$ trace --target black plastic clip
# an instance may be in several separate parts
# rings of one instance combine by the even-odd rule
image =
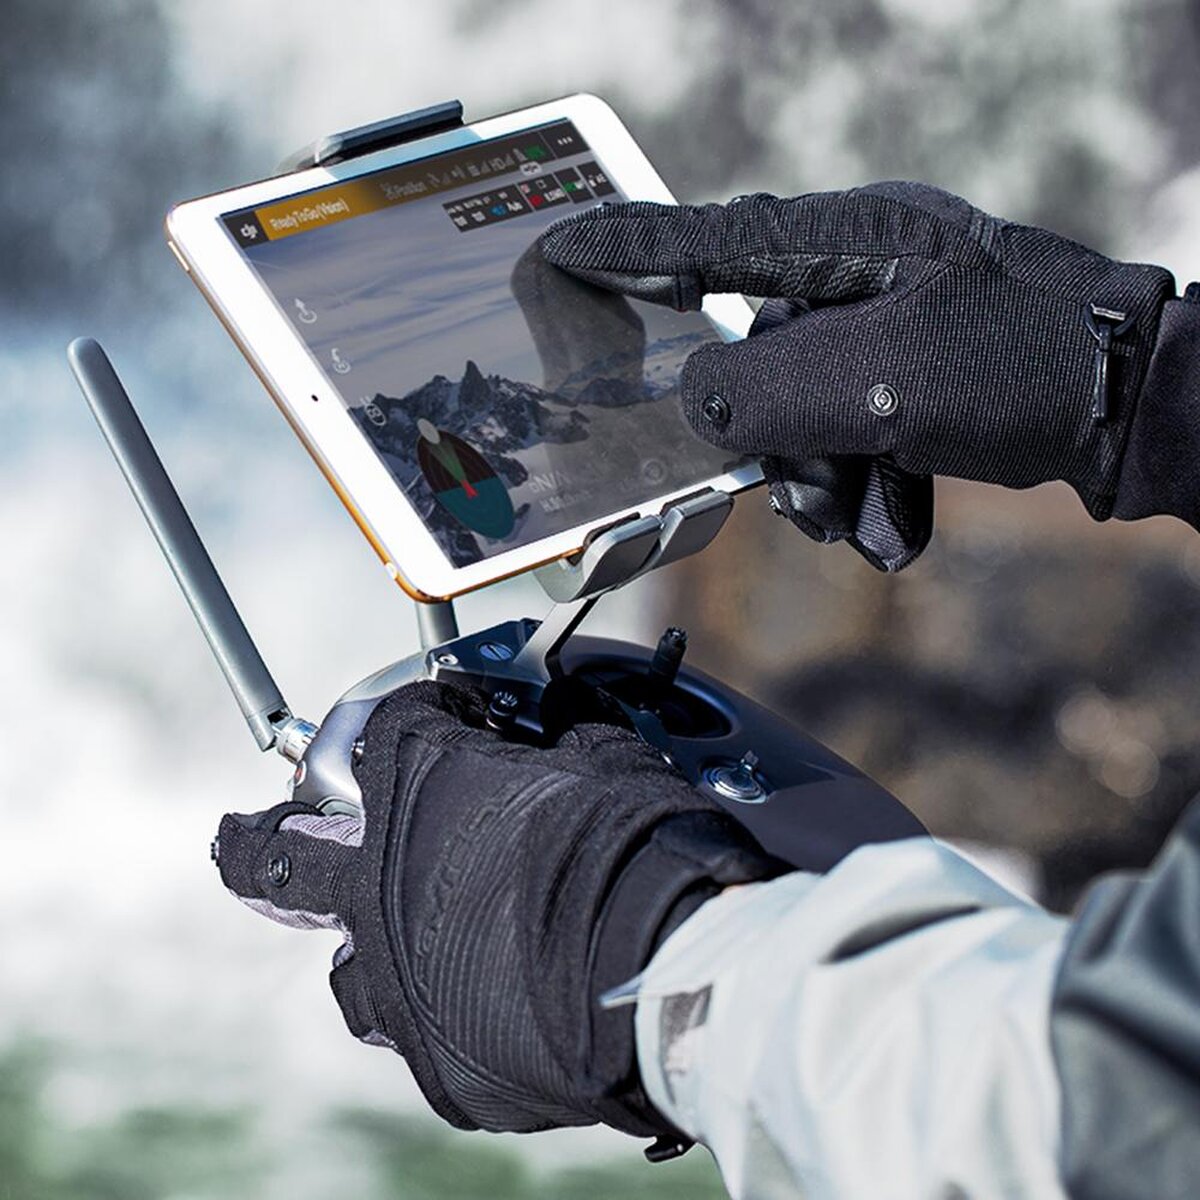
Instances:
[[[452,100],[323,137],[283,160],[276,173],[283,175],[317,166],[327,166],[463,126],[463,106],[459,100]]]
[[[665,1162],[681,1156],[693,1147],[694,1141],[682,1135],[660,1135],[643,1152],[646,1159],[653,1164]]]
[[[1105,424],[1110,415],[1110,379],[1109,364],[1114,342],[1132,328],[1135,319],[1124,312],[1089,303],[1084,311],[1084,324],[1096,341],[1093,376],[1092,417],[1094,424]]]

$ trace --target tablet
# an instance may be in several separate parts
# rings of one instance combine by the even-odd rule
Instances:
[[[630,198],[673,202],[668,190],[611,108],[593,96],[578,94],[339,163],[278,177],[177,205],[166,218],[170,246],[224,323],[392,575],[415,599],[444,599],[579,551],[590,533],[625,518],[660,512],[671,500],[709,486],[732,493],[761,480],[760,468],[704,444],[691,433],[679,404],[679,373],[686,356],[707,339],[745,337],[753,314],[742,296],[709,297],[702,313],[680,313],[601,292],[548,265],[537,252],[537,237],[555,221],[586,206]]]

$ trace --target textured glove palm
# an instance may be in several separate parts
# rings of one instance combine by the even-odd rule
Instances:
[[[702,347],[689,358],[683,374],[684,409],[697,434],[724,449],[762,457],[773,507],[822,542],[847,539],[876,566],[892,571],[907,565],[923,550],[932,529],[932,475],[939,474],[1018,487],[1065,479],[1097,520],[1111,515],[1126,439],[1173,278],[1159,267],[1119,263],[1044,230],[1003,222],[938,189],[919,184],[887,183],[850,191],[782,199],[756,194],[726,206],[614,205],[572,217],[544,233],[540,244],[547,260],[597,285],[685,309],[697,308],[706,293],[739,292],[771,298],[746,341]],[[1097,356],[1104,337],[1112,348]]]
[[[218,861],[224,883],[251,907],[287,925],[338,928],[346,938],[334,961],[331,984],[352,1034],[403,1053],[427,1099],[439,1115],[458,1127],[524,1131],[600,1121],[641,1136],[671,1131],[640,1092],[630,1009],[602,1012],[595,998],[640,971],[664,933],[722,886],[775,873],[778,869],[732,819],[698,793],[631,732],[609,725],[580,725],[547,750],[506,743],[484,726],[485,703],[477,693],[422,682],[400,690],[381,703],[367,724],[359,776],[366,817],[323,816],[307,805],[286,804],[254,817],[227,815],[220,824]]]

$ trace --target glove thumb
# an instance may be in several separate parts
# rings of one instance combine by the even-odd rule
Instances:
[[[772,511],[787,517],[808,536],[824,544],[845,540],[876,569],[891,573],[905,568],[923,552],[931,537],[933,525],[933,481],[930,475],[918,475],[905,471],[887,457],[843,456],[799,461],[771,457],[762,460]]]
[[[334,928],[346,933],[351,927],[357,859],[362,838],[362,819],[354,816],[324,816],[310,805],[291,801],[255,815],[227,814],[222,819],[213,852],[224,885],[250,908],[282,924],[300,928]]]

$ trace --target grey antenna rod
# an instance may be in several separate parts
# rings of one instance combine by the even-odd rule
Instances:
[[[311,723],[293,717],[221,579],[106,353],[94,339],[78,338],[68,347],[68,358],[77,382],[169,565],[229,685],[260,750],[275,748],[290,761],[298,761],[317,730]]]

